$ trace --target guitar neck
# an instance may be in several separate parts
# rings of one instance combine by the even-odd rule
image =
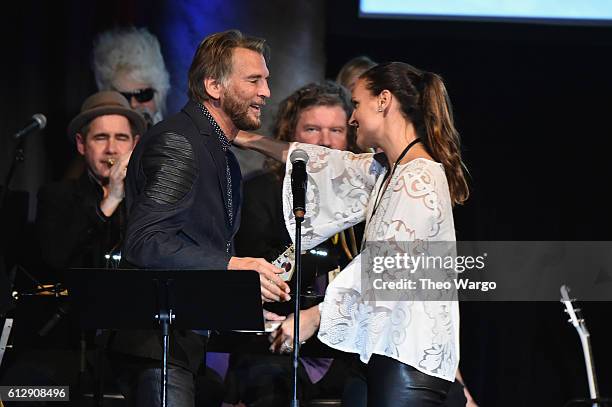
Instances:
[[[594,362],[590,340],[590,335],[585,326],[577,329],[581,341],[587,374],[590,396],[593,400],[599,398],[599,391],[596,376]]]
[[[576,301],[569,297],[570,288],[565,285],[560,286],[561,301],[565,306],[566,312],[570,318],[568,321],[575,327],[581,341],[588,381],[590,395],[591,399],[599,399],[599,392],[596,378],[594,362],[590,340],[590,334],[588,330],[584,319],[579,308],[574,308],[573,302]],[[593,407],[598,407],[598,404],[593,404]]]

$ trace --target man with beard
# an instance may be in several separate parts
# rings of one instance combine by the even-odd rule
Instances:
[[[289,288],[277,275],[283,271],[260,258],[241,258],[233,256],[233,238],[239,226],[241,177],[239,165],[229,147],[240,130],[254,130],[260,127],[261,108],[270,94],[267,82],[269,74],[266,63],[268,50],[264,40],[243,36],[238,30],[212,34],[202,41],[196,52],[189,71],[189,101],[181,111],[156,125],[145,135],[133,153],[128,169],[126,202],[128,210],[128,222],[122,256],[122,266],[155,269],[204,269],[255,270],[260,274],[262,301],[289,300]],[[159,334],[149,331],[121,331],[116,333],[109,344],[111,363],[117,368],[120,388],[133,406],[159,406],[159,361],[163,352]],[[171,337],[169,367],[168,406],[194,406],[194,375],[201,363],[204,350],[202,337],[191,331],[174,331]]]

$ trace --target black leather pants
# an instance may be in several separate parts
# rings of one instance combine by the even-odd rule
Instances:
[[[427,375],[410,366],[385,356],[372,355],[366,369],[368,407],[426,407],[442,405],[452,383],[439,378]]]

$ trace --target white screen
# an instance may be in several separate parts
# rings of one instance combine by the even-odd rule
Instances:
[[[530,20],[579,20],[608,22],[612,24],[612,0],[360,0],[360,11],[363,16],[391,16],[463,19],[479,19]]]

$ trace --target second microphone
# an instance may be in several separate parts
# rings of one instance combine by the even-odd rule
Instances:
[[[306,170],[306,165],[309,159],[308,153],[301,149],[295,149],[290,156],[290,162],[292,163],[291,184],[293,199],[293,210],[296,220],[303,221],[306,210],[307,173]]]

